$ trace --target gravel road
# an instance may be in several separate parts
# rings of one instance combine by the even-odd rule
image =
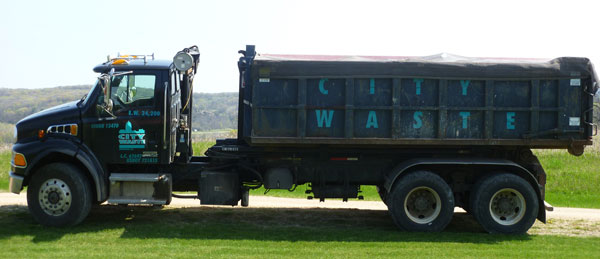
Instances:
[[[259,208],[263,207],[268,208],[278,207],[283,208],[329,208],[333,209],[340,208],[368,210],[387,210],[387,207],[381,201],[352,201],[344,202],[340,200],[327,200],[324,202],[319,202],[319,200],[312,200],[292,198],[284,198],[265,196],[250,196],[250,207]],[[573,208],[555,207],[553,211],[547,213],[547,217],[549,221],[554,219],[565,220],[579,220],[600,222],[600,209],[591,209]],[[0,194],[0,206],[13,205],[27,205],[25,192],[18,195],[4,192]],[[169,207],[199,207],[199,200],[193,199],[180,199],[174,198]],[[456,207],[455,212],[465,212],[461,209]]]

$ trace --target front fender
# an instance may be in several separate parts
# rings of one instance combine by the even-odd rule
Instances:
[[[49,162],[60,162],[60,160],[48,160],[53,156],[60,155],[72,158],[86,169],[95,187],[97,201],[105,200],[107,196],[106,183],[104,179],[105,174],[97,159],[91,153],[86,152],[87,148],[81,148],[78,144],[68,140],[49,138],[42,141],[36,141],[25,143],[18,143],[13,146],[13,152],[17,152],[22,154],[26,157],[27,165],[23,168],[14,168],[14,174],[23,176],[25,185],[28,184],[31,175],[40,167]]]
[[[108,177],[104,169],[98,160],[90,149],[86,145],[82,144],[77,152],[76,157],[89,171],[94,181],[96,187],[97,193],[97,201],[105,201],[108,197],[107,187],[108,185]]]
[[[35,141],[24,143],[18,143],[13,146],[13,152],[21,153],[25,156],[27,163],[25,168],[15,168],[15,174],[24,176],[28,178],[40,166],[40,162],[51,154],[54,153],[61,154],[70,157],[74,157],[77,152],[78,148],[76,144],[72,142],[59,139],[47,139],[44,141]]]

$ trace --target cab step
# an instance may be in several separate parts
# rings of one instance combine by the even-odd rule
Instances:
[[[109,204],[140,204],[163,205],[167,205],[171,203],[172,181],[171,174],[146,174],[124,173],[112,173],[109,178],[110,182],[110,191],[108,201]]]

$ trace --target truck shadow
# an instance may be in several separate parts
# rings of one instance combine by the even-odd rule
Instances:
[[[26,206],[0,206],[0,239],[6,239],[15,236],[33,236],[32,242],[47,242],[57,240],[66,235],[85,233],[103,232],[111,229],[122,230],[120,238],[136,238],[219,239],[242,240],[285,241],[354,242],[435,242],[472,243],[496,243],[508,240],[530,240],[530,235],[488,235],[469,214],[456,212],[452,221],[443,233],[415,233],[399,231],[386,211],[378,210],[338,209],[264,208],[217,207],[159,208],[140,206],[123,206],[101,205],[94,208],[86,220],[78,226],[66,228],[45,227],[37,224],[29,213]]]

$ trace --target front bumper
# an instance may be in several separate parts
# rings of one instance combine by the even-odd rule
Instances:
[[[9,173],[10,182],[9,180],[9,191],[13,193],[18,194],[21,192],[23,185],[24,177],[19,175],[14,174],[11,170]]]

